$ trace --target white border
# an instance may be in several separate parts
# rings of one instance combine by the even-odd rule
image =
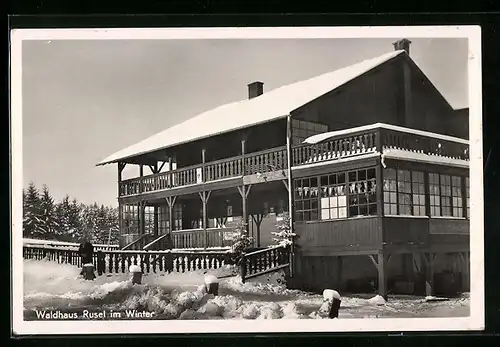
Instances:
[[[318,27],[242,28],[122,29],[20,29],[11,31],[11,94],[12,236],[13,258],[12,270],[13,288],[12,306],[13,310],[13,331],[16,335],[33,334],[86,334],[183,333],[236,333],[299,332],[350,332],[373,331],[429,331],[484,330],[484,253],[482,129],[481,54],[481,31],[479,26],[432,26],[404,27]],[[469,61],[470,159],[470,188],[475,194],[471,204],[470,275],[471,281],[470,304],[470,316],[459,318],[346,319],[326,320],[286,320],[261,321],[257,320],[169,321],[167,325],[162,321],[74,321],[23,321],[23,262],[21,249],[22,245],[22,188],[23,184],[22,165],[22,40],[109,40],[134,39],[139,40],[162,39],[232,39],[325,38],[388,38],[397,39],[402,38],[467,38],[469,42]]]

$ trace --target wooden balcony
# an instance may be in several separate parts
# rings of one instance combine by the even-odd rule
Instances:
[[[291,155],[292,167],[298,167],[325,162],[333,162],[339,159],[358,157],[365,154],[385,153],[387,152],[403,154],[415,160],[428,160],[439,159],[443,164],[449,159],[465,162],[469,160],[469,145],[468,141],[447,136],[411,129],[377,123],[377,124],[322,134],[323,138],[316,143],[304,143],[292,147]],[[199,184],[275,171],[288,170],[286,146],[267,150],[196,165],[156,174],[126,180],[119,182],[119,196],[122,197]]]

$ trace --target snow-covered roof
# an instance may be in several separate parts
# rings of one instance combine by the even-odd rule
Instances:
[[[392,125],[381,123],[377,123],[369,125],[363,126],[341,130],[328,132],[315,135],[311,136],[303,141],[303,143],[315,144],[321,142],[326,141],[334,137],[346,135],[351,133],[367,131],[372,129],[381,128],[392,130],[399,132],[404,132],[422,136],[430,137],[438,139],[445,141],[455,142],[465,144],[469,144],[468,140],[456,137],[429,132]]]
[[[277,88],[254,98],[227,104],[208,111],[169,128],[140,142],[119,151],[102,160],[96,165],[102,165],[123,160],[135,156],[219,134],[236,130],[278,119],[284,118],[294,110],[343,85],[348,82],[399,55],[405,53],[404,50],[395,51],[309,79]]]

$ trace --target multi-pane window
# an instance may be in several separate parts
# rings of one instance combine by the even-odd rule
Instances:
[[[384,175],[384,215],[397,215],[397,188],[396,169],[390,169],[385,170]]]
[[[466,196],[466,200],[467,206],[466,204],[467,210],[466,208],[467,214],[467,218],[470,218],[470,186],[469,177],[466,177],[465,180]]]
[[[122,205],[122,209],[123,229],[124,234],[135,234],[139,232],[138,226],[139,224],[139,209],[137,205]]]
[[[373,215],[377,213],[376,188],[375,169],[350,171],[348,174],[348,180],[349,188],[348,192],[349,200],[349,217],[363,215]]]
[[[294,188],[295,200],[295,221],[326,220],[345,218],[363,215],[373,215],[377,213],[376,189],[375,168],[352,171],[302,179],[296,179]]]
[[[424,172],[387,168],[384,172],[384,215],[409,215],[424,216],[426,212],[425,205],[425,195]]]
[[[318,192],[319,190],[317,177],[310,177],[312,178],[307,178],[295,180],[295,212],[297,221],[309,221],[318,219]]]
[[[441,215],[444,216],[452,216],[451,199],[451,177],[447,175],[440,175],[440,182],[441,204]]]
[[[400,215],[412,215],[412,209],[411,202],[412,204],[411,179],[411,172],[408,170],[401,170],[397,170],[398,192],[398,206]]]
[[[463,209],[462,186],[462,178],[458,176],[453,176],[451,177],[452,189],[452,200],[453,212],[453,216],[458,217],[463,217]]]
[[[347,217],[346,185],[346,174],[344,173],[325,175],[320,177],[321,193],[320,205],[321,211],[321,219],[323,220],[343,218]]]
[[[440,199],[440,193],[439,174],[431,173],[429,173],[429,186],[430,208],[430,215],[433,216],[440,216],[441,214]]]
[[[413,171],[411,172],[412,180],[413,214],[417,216],[425,216],[426,212],[425,205],[425,193],[424,172]]]
[[[303,142],[307,138],[314,135],[326,132],[328,131],[328,126],[323,124],[316,123],[305,121],[294,119],[292,119],[291,128],[292,126],[292,144],[299,144]]]
[[[182,205],[180,204],[174,204],[173,211],[173,229],[171,230],[182,230]]]

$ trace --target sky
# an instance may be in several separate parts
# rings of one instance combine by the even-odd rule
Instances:
[[[395,39],[299,39],[163,40],[78,40],[24,41],[22,49],[23,157],[23,185],[26,189],[30,181],[40,188],[46,183],[56,202],[67,195],[82,202],[117,206],[117,164],[96,167],[95,164],[109,155],[200,113],[224,104],[247,98],[247,84],[256,81],[264,81],[264,93],[278,87],[338,69],[392,51]],[[410,55],[454,108],[468,107],[467,58],[468,47],[466,39],[411,39]],[[138,169],[125,169],[124,178],[136,176]]]

